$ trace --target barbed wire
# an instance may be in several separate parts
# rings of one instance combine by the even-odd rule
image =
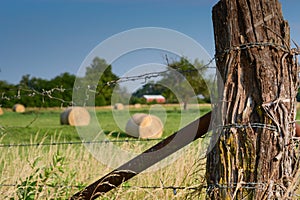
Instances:
[[[132,188],[149,189],[162,189],[167,190],[171,189],[184,190],[188,189],[190,190],[194,190],[199,189],[199,186],[163,186],[133,186],[123,185],[120,187],[125,188]],[[37,186],[48,187],[59,188],[63,187],[72,188],[81,188],[85,186],[81,185],[55,185],[55,186],[47,184],[42,184],[44,185],[35,185]],[[20,186],[19,184],[15,183],[9,183],[7,184],[0,184],[0,187],[15,187]],[[206,187],[206,185],[204,185],[200,187]],[[23,185],[22,185],[21,187],[27,187]]]
[[[111,140],[90,141],[78,141],[58,142],[53,142],[47,143],[43,142],[39,143],[24,143],[14,144],[16,143],[10,144],[1,144],[0,142],[0,148],[22,147],[29,147],[50,146],[71,145],[95,144],[108,143],[145,143],[155,141],[161,141],[165,139],[166,138],[155,138],[151,139],[121,139],[115,140],[117,139]],[[218,126],[217,129],[227,129],[232,127],[235,128],[245,128],[250,127],[255,128],[265,128],[273,131],[277,131],[277,127],[270,125],[263,124],[255,125],[257,123],[250,125],[239,124],[235,124],[223,126]],[[292,138],[296,141],[300,141],[300,137],[294,137]],[[204,138],[208,136],[203,135],[205,136],[203,136],[199,138]]]
[[[236,123],[232,124],[228,124],[223,126],[218,126],[217,129],[222,129],[239,128],[256,128],[267,129],[273,131],[278,131],[278,127],[273,125],[260,123],[255,123],[241,124]]]
[[[44,184],[42,185],[35,185],[33,186],[39,187],[60,188],[82,188],[85,186],[81,185],[56,185]],[[27,185],[22,185],[15,183],[16,184],[10,183],[6,184],[0,184],[0,187],[20,187],[25,188],[26,186]],[[29,187],[33,187],[32,185]]]
[[[173,195],[177,195],[177,190],[199,190],[200,186],[134,186],[122,185],[121,187],[125,189],[132,189],[155,190],[159,189],[164,190],[171,190],[173,191]],[[82,185],[56,185],[54,186],[45,184],[43,185],[36,185],[36,187],[51,188],[73,188],[80,189],[86,187]],[[0,187],[17,187],[26,188],[26,184],[25,187],[23,184],[22,186],[18,184],[0,184]],[[206,186],[204,185],[200,188],[205,188]]]
[[[85,91],[87,98],[90,93],[99,94],[103,91],[105,87],[113,87],[118,84],[126,82],[141,80],[145,83],[152,78],[157,78],[165,75],[171,71],[168,69],[163,71],[146,73],[139,75],[121,77],[117,79],[109,81],[101,85],[88,85],[84,87],[64,88],[62,85],[51,89],[44,89],[38,90],[31,87],[26,88],[21,86],[12,89],[9,91],[15,91],[15,95],[6,95],[6,92],[2,92],[0,100],[5,101],[10,101],[16,99],[21,99],[24,97],[32,97],[39,96],[43,98],[47,98],[59,101],[63,104],[73,104],[74,102],[66,100],[55,95],[55,93],[63,93],[66,91],[72,91],[81,90]],[[226,189],[239,187],[245,189],[263,189],[268,186],[267,183],[258,183],[252,182],[248,183],[240,182],[242,183],[220,184],[206,184],[187,187],[189,186],[121,186],[127,188],[156,189],[173,190],[175,196],[178,190],[196,190],[200,188],[215,189],[213,188],[222,189]],[[41,146],[73,145],[109,143],[119,143],[142,142],[146,142],[158,140],[160,141],[164,138],[158,139],[147,139],[143,140],[135,139],[131,139],[92,141],[78,141],[62,142],[40,143],[3,144],[0,144],[0,148],[22,147]],[[222,52],[217,52],[215,56],[206,64],[202,68],[217,68],[215,67],[210,67],[211,63],[221,55],[229,53],[233,51],[245,50],[251,48],[261,48],[270,47],[287,53],[291,53],[296,56],[300,53],[299,49],[288,49],[286,46],[268,42],[258,42],[252,43],[242,44],[238,46],[228,48]],[[276,131],[277,127],[269,125],[256,123],[250,124],[230,124],[218,128],[227,129],[232,127],[239,128],[245,128],[250,127],[261,128],[265,128]],[[198,69],[181,70],[179,68],[176,72],[183,73],[193,73],[198,71]],[[58,185],[54,187],[59,187],[82,188],[82,185]],[[18,187],[18,184],[0,184],[0,187]],[[293,195],[299,197],[298,193]]]
[[[229,53],[230,51],[247,50],[245,49],[258,48],[271,47],[275,49],[280,50],[287,53],[290,52],[290,49],[284,45],[276,44],[277,43],[265,42],[253,42],[251,43],[246,43],[239,45],[230,47],[226,49],[221,52],[217,52],[217,55]]]
[[[63,104],[67,104],[72,105],[75,103],[72,101],[68,101],[54,95],[55,92],[62,93],[66,91],[76,91],[81,90],[85,91],[86,96],[90,96],[87,94],[93,93],[97,95],[101,94],[103,90],[107,87],[113,87],[117,85],[122,83],[143,80],[143,84],[147,83],[148,80],[155,78],[162,77],[168,73],[172,70],[174,70],[181,74],[188,73],[192,73],[199,72],[202,70],[211,68],[216,69],[216,66],[211,66],[211,64],[221,56],[229,53],[232,51],[237,51],[244,50],[252,48],[261,48],[270,47],[296,56],[300,54],[300,49],[297,44],[293,41],[297,48],[290,49],[285,45],[269,42],[261,42],[245,43],[240,45],[234,46],[227,48],[221,52],[216,52],[216,55],[205,64],[198,68],[184,70],[180,69],[169,68],[163,71],[155,72],[151,72],[138,75],[120,77],[116,79],[107,82],[100,85],[87,84],[86,86],[78,86],[71,88],[65,88],[61,85],[50,89],[44,89],[38,90],[32,87],[26,87],[18,86],[18,88],[11,89],[10,91],[15,91],[15,95],[6,96],[6,92],[2,92],[0,100],[4,101],[8,101],[16,99],[20,99],[23,97],[31,97],[40,96],[43,98],[47,98],[60,101]]]
[[[200,184],[193,186],[161,186],[163,185],[158,186],[154,185],[146,186],[136,186],[122,185],[121,188],[128,189],[139,189],[158,190],[156,189],[165,190],[171,190],[173,191],[173,195],[177,195],[177,190],[193,190],[195,191],[205,189],[211,190],[218,189],[233,189],[238,187],[239,189],[254,190],[265,190],[268,186],[269,188],[269,184],[265,183],[260,183],[250,182],[248,183],[242,182],[238,183],[224,184]],[[85,187],[85,185],[57,185],[41,184],[39,185],[34,185],[35,187],[52,188],[75,188],[79,189]],[[9,184],[2,183],[4,184],[0,184],[0,187],[19,187],[24,188],[28,187],[26,185],[22,185],[15,183],[7,183]],[[299,197],[300,195],[296,192],[292,194],[289,195],[295,197]],[[281,186],[278,184],[273,184],[272,187],[277,186]],[[209,191],[205,192],[209,194]],[[276,191],[278,190],[274,190],[272,191]],[[32,185],[29,186],[32,187]]]
[[[1,144],[0,142],[0,148],[22,147],[29,147],[36,146],[34,147],[45,146],[50,146],[71,145],[95,144],[108,143],[134,143],[139,142],[141,143],[146,142],[144,143],[155,141],[161,141],[165,139],[166,138],[154,138],[152,139],[118,139],[108,140],[88,141],[75,141],[57,142],[53,142],[47,143],[43,142],[39,143],[29,143],[9,144]],[[223,126],[219,126],[218,125],[217,130],[223,129],[238,128],[256,128],[267,129],[273,131],[278,131],[278,128],[275,126],[266,124],[258,123],[251,123],[249,124],[230,124]],[[297,137],[292,138],[296,141],[300,140],[299,136]],[[208,136],[203,135],[205,136],[203,136],[199,138],[204,138]]]
[[[110,140],[92,141],[79,141],[61,142],[42,143],[29,143],[11,144],[0,144],[0,148],[4,148],[19,147],[28,147],[37,146],[35,147],[44,146],[50,146],[69,145],[76,145],[89,144],[114,143],[128,143],[139,142],[143,143],[143,142],[160,141],[164,140],[164,138],[157,138],[153,139],[142,139],[144,140],[136,139],[130,139]]]
[[[138,75],[128,76],[124,76],[107,82],[100,85],[98,84],[94,85],[92,84],[88,84],[84,86],[76,86],[72,88],[65,88],[61,85],[51,89],[41,89],[40,91],[32,87],[26,87],[18,86],[18,88],[11,89],[8,91],[15,91],[15,95],[9,95],[11,96],[6,95],[6,92],[2,92],[0,100],[4,100],[9,101],[15,99],[20,99],[23,97],[34,97],[36,96],[47,97],[50,99],[61,101],[62,103],[73,104],[74,102],[65,100],[59,97],[53,96],[54,92],[64,93],[66,91],[76,91],[81,90],[85,91],[86,96],[88,96],[88,93],[94,93],[98,95],[107,87],[113,87],[119,84],[127,82],[131,82],[141,80],[143,80],[143,83],[147,83],[149,79],[161,77],[174,70],[181,74],[188,73],[192,73],[199,72],[204,69],[215,68],[215,67],[210,66],[213,62],[215,58],[212,58],[208,63],[198,68],[190,69],[182,70],[184,69],[174,69],[168,68],[167,70],[156,72],[151,72]],[[27,94],[22,94],[23,91]]]
[[[24,89],[21,85],[17,88],[12,88],[7,91],[1,93],[1,97],[0,100],[4,101],[19,100],[25,97],[32,97],[40,96],[42,99],[42,103],[44,103],[46,97],[50,99],[57,100],[61,102],[62,104],[66,103],[67,104],[72,104],[72,101],[69,101],[65,100],[62,98],[57,97],[53,95],[55,91],[56,92],[63,93],[68,90],[73,90],[73,88],[65,88],[61,85],[60,87],[56,87],[48,90],[44,89],[41,89],[41,91],[39,91],[36,89],[31,87],[25,88]],[[15,95],[7,95],[6,93],[10,92],[14,92],[15,90]]]

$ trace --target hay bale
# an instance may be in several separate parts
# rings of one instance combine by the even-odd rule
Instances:
[[[141,108],[141,104],[137,103],[138,104],[134,104],[134,108],[138,108],[136,109]]]
[[[138,113],[133,115],[131,119],[128,120],[127,124],[125,129],[127,134],[131,136],[140,138],[145,139],[150,139],[159,138],[162,136],[163,130],[163,125],[160,119],[156,116],[142,113]]]
[[[114,105],[114,109],[117,110],[123,110],[124,109],[124,105],[121,103],[117,103]]]
[[[86,126],[89,125],[90,121],[90,115],[88,111],[85,108],[81,107],[71,107],[67,109],[61,113],[60,117],[60,121],[61,125],[82,126]]]
[[[25,112],[25,109],[24,105],[20,104],[15,104],[13,107],[13,112],[21,113]]]

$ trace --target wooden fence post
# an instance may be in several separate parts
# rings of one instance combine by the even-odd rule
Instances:
[[[299,156],[295,152],[295,142],[293,138],[295,130],[297,82],[297,64],[294,58],[294,54],[290,47],[290,37],[288,23],[283,19],[281,6],[278,0],[221,0],[213,7],[213,17],[217,66],[224,89],[220,95],[220,102],[217,107],[220,114],[220,123],[214,134],[216,138],[219,134],[216,144],[208,154],[206,175],[208,187],[207,191],[209,199],[281,199],[292,198],[299,176]]]
[[[78,192],[68,199],[71,200],[88,200],[95,199],[99,197],[105,193],[117,187],[126,181],[137,175],[148,168],[170,155],[174,153],[204,135],[210,130],[211,112],[210,112],[189,124],[160,142],[129,161],[96,181],[87,186],[86,188]]]

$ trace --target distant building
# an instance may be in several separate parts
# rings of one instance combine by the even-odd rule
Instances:
[[[156,101],[158,103],[165,103],[166,100],[164,99],[166,98],[161,95],[143,95],[143,98],[145,98],[147,103],[150,103]]]

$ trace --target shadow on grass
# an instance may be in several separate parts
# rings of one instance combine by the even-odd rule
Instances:
[[[120,139],[129,138],[135,138],[128,135],[124,132],[110,131],[104,131],[104,134],[110,137],[115,138],[122,138]]]

